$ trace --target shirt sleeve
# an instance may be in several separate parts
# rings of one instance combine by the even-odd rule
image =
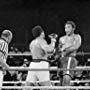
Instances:
[[[6,59],[8,55],[8,44],[5,42],[1,42],[0,45],[0,53],[1,51],[4,55]]]
[[[8,69],[10,67],[6,64],[6,60],[8,55],[8,46],[7,42],[0,40],[0,63],[2,67]]]

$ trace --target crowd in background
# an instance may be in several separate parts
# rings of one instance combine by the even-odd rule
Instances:
[[[25,84],[21,82],[26,80],[27,72],[28,71],[13,71],[15,72],[12,76],[7,70],[4,74],[4,80],[2,81],[20,81],[16,84],[17,83],[13,84],[15,83],[11,84],[12,83],[4,84],[2,85],[4,86],[20,86]],[[32,61],[32,57],[30,56],[24,55],[26,56],[8,56],[7,63],[11,66],[17,66],[28,67],[31,61]],[[90,80],[90,71],[79,71],[78,70],[77,75],[76,74],[72,80]],[[78,65],[79,66],[86,66],[84,65],[89,66],[90,66],[90,61],[89,63],[88,59],[88,55],[87,58],[83,57],[86,59],[88,60],[85,60],[83,60],[81,55],[76,57],[78,58],[79,62],[80,61]],[[60,77],[57,71],[51,71],[50,74],[50,79],[54,81],[55,80],[59,80],[59,82],[62,77]],[[90,84],[90,83],[85,82],[87,83],[85,83],[78,82],[74,83],[74,85],[79,86],[89,86]],[[20,53],[20,52],[23,53],[21,51],[17,51],[19,50],[16,48],[14,49],[10,52],[17,54],[15,53]],[[56,62],[52,62],[54,63],[50,63],[50,66],[57,66],[58,67]],[[52,84],[57,86],[61,84],[59,83],[52,83]],[[52,60],[53,58],[53,56],[51,56],[48,58]],[[83,61],[82,63],[80,62]]]

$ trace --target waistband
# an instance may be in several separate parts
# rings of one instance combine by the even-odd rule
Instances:
[[[63,77],[67,75],[71,77],[72,79],[72,75],[70,74],[63,74]]]
[[[50,62],[49,60],[43,59],[33,59],[32,62],[39,62],[43,61]]]

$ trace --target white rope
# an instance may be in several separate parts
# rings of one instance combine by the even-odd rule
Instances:
[[[11,83],[16,83],[14,84],[23,83],[24,85],[25,81],[3,81],[3,85],[5,82],[6,84]],[[56,81],[51,81],[51,83],[60,83],[60,81],[58,80],[54,80]],[[41,81],[36,81],[36,83],[39,83]]]
[[[90,86],[2,86],[4,87],[0,87],[0,88],[5,89],[86,89],[84,90],[89,89],[90,89]]]
[[[12,52],[7,55],[9,56],[31,56],[31,53],[12,53]]]
[[[74,83],[90,83],[90,80],[72,80],[69,82]]]
[[[84,70],[88,69],[87,70],[89,69],[90,71],[90,66],[77,66],[76,69],[77,69],[81,70],[79,69],[83,70],[86,69]]]
[[[80,71],[85,70],[89,71],[90,70],[90,66],[78,66],[75,68],[71,69],[67,69],[55,67],[51,67],[47,69],[39,69],[35,68],[37,69],[32,69],[28,67],[11,67],[11,69],[9,69],[10,71],[14,70],[27,71],[69,71],[67,70],[73,71],[71,70],[75,71],[79,71],[82,70]],[[3,70],[8,70],[6,69],[5,69]]]
[[[15,53],[11,52],[7,55],[10,56],[31,56],[31,53],[30,52],[24,53]],[[78,52],[77,55],[90,55],[90,52]],[[52,55],[51,53],[50,55]]]
[[[47,69],[39,69],[35,68],[37,69],[32,69],[29,67],[10,67],[9,71],[10,70],[14,70],[27,71],[47,71],[54,70],[54,71],[58,70],[58,67],[50,67]],[[6,70],[8,69],[3,69]]]
[[[71,80],[70,83],[90,83],[90,80]],[[25,81],[4,81],[3,84],[7,83],[5,84],[12,83],[16,83],[14,84],[23,83],[24,85]],[[60,83],[60,81],[58,80],[52,81],[51,79],[51,83]],[[37,83],[41,82],[39,81],[35,82]]]

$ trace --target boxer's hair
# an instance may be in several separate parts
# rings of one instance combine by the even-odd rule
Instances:
[[[67,21],[65,24],[65,25],[68,24],[72,25],[72,26],[75,30],[76,26],[75,23],[72,21]]]
[[[40,36],[40,34],[44,31],[41,26],[37,25],[39,26],[35,26],[32,30],[32,33],[34,37],[35,38],[39,36]]]

